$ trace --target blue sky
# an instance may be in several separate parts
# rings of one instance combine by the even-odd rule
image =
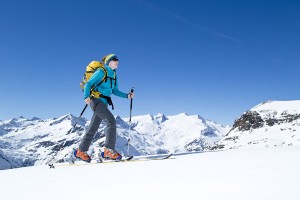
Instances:
[[[57,117],[69,113],[78,116],[84,106],[83,95],[79,86],[85,67],[91,60],[100,60],[104,54],[116,53],[120,60],[118,71],[119,84],[122,91],[128,92],[133,85],[136,89],[136,97],[133,103],[133,115],[154,114],[161,113],[172,115],[184,112],[192,115],[197,114],[225,125],[230,124],[245,111],[266,100],[299,100],[300,26],[300,0],[254,0],[250,1],[230,0],[132,0],[89,1],[75,0],[60,1],[52,0],[40,1],[36,0],[0,0],[0,57],[1,91],[0,119],[3,120],[21,116],[28,118],[35,117],[48,118]],[[129,100],[113,97],[115,108],[112,114],[124,117],[129,116]],[[91,118],[92,113],[89,109],[83,117]]]

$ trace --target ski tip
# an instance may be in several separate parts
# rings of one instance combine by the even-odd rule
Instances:
[[[172,153],[168,155],[163,159],[166,159],[170,158],[173,154]]]
[[[132,159],[133,157],[134,156],[129,156],[124,159],[127,160],[127,161]]]

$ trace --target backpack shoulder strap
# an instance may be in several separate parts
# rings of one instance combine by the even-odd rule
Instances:
[[[114,70],[114,74],[115,84],[116,87],[117,81],[117,77],[116,70]]]
[[[103,65],[102,64],[99,68],[99,70],[103,70],[104,74],[103,79],[102,77],[101,83],[104,81],[108,80],[107,79],[108,72],[107,71]]]
[[[100,85],[107,80],[107,71],[103,65],[102,65],[96,70],[103,70],[104,74],[104,75],[101,81],[92,88],[94,90],[95,89]]]

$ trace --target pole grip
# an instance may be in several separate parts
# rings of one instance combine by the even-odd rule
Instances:
[[[130,106],[130,115],[129,124],[131,124],[131,120],[132,110],[132,106],[133,100],[131,97]],[[132,86],[131,93],[133,93],[135,88],[133,87]]]
[[[132,110],[132,105],[133,99],[131,98],[130,106],[130,110]],[[134,93],[134,86],[131,90],[131,93]]]

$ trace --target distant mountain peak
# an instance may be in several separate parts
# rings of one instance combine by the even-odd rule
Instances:
[[[189,116],[189,114],[185,113],[181,113],[177,115],[181,116]]]
[[[34,117],[30,120],[32,121],[41,120],[41,119],[37,117]]]
[[[249,110],[254,111],[260,111],[258,112],[267,111],[276,111],[279,113],[281,113],[285,111],[292,112],[296,112],[300,111],[300,100],[282,101],[276,101],[270,100],[265,102],[264,102],[255,106],[251,109]]]
[[[226,135],[218,144],[225,148],[236,148],[252,146],[272,146],[300,144],[300,100],[292,101],[273,101],[269,100],[260,104],[245,112],[237,119],[235,121],[231,130]]]
[[[155,117],[155,120],[161,123],[162,123],[168,120],[167,116],[163,115],[165,114],[158,113]]]

